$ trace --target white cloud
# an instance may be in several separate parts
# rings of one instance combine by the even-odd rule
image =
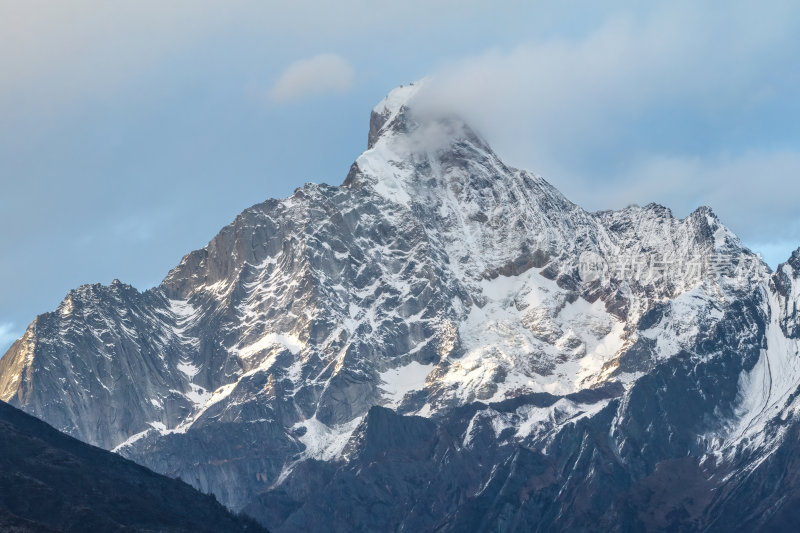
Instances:
[[[673,156],[653,155],[633,163],[624,176],[611,183],[611,189],[620,189],[613,199],[610,191],[603,191],[602,187],[596,187],[592,194],[602,194],[601,202],[621,204],[661,198],[683,212],[691,209],[699,203],[729,211],[733,217],[737,212],[745,222],[761,231],[775,231],[779,228],[769,226],[770,220],[753,219],[752,213],[769,210],[784,217],[797,215],[797,199],[800,195],[800,153],[792,150],[752,151],[734,155],[728,153],[702,156]]]
[[[430,105],[437,108],[449,108],[466,115],[489,135],[502,141],[518,158],[533,148],[538,153],[562,152],[565,144],[571,148],[606,144],[632,123],[637,128],[643,112],[679,106],[709,113],[729,106],[746,107],[776,88],[771,85],[781,76],[774,66],[798,55],[786,42],[787,35],[798,25],[784,9],[764,9],[757,13],[761,24],[752,24],[753,10],[731,8],[725,11],[670,2],[670,8],[661,9],[642,20],[629,16],[611,17],[593,31],[579,38],[527,42],[508,51],[494,50],[444,66],[434,76],[426,91]],[[784,82],[793,84],[792,73],[784,68]],[[524,142],[506,142],[518,138]]]
[[[323,54],[307,59],[299,60],[290,65],[282,74],[271,90],[270,97],[275,101],[281,102],[298,99],[306,96],[331,92],[345,92],[352,88],[354,79],[354,71],[352,67],[347,61],[335,54]]]
[[[0,323],[0,357],[4,354],[14,341],[21,337],[21,333],[15,330],[12,323]]]
[[[757,8],[745,3],[730,2],[723,11],[706,4],[679,2],[669,3],[644,16],[623,15],[609,18],[587,34],[543,41],[530,41],[509,50],[492,50],[442,67],[431,78],[417,100],[422,109],[448,110],[467,117],[509,163],[541,173],[573,200],[589,209],[619,208],[630,203],[658,202],[673,208],[678,216],[701,204],[708,204],[747,242],[760,242],[774,254],[793,242],[800,246],[795,201],[800,195],[800,154],[791,138],[773,139],[764,124],[769,106],[791,110],[796,83],[800,44],[797,8],[790,3],[770,2]],[[775,112],[776,130],[793,131],[793,117]],[[726,145],[734,130],[748,131]]]

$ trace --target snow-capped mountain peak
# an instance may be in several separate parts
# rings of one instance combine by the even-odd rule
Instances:
[[[424,79],[394,89],[373,108],[370,115],[370,119],[368,141],[368,149],[373,147],[379,138],[393,131],[394,121],[401,122],[406,118],[405,113],[410,107],[414,98],[417,94],[425,82]]]
[[[658,204],[590,214],[567,199],[541,176],[507,166],[460,118],[415,112],[420,83],[395,89],[371,111],[368,149],[357,158],[341,187],[307,184],[285,200],[269,200],[245,210],[202,249],[187,254],[157,288],[141,293],[123,284],[86,286],[71,292],[55,312],[41,315],[0,361],[0,393],[4,399],[84,440],[117,451],[162,472],[178,475],[237,509],[261,505],[268,495],[283,527],[292,530],[291,506],[314,506],[303,494],[342,475],[344,487],[357,486],[347,471],[397,454],[425,464],[415,475],[453,463],[472,473],[443,505],[458,530],[456,502],[494,494],[535,456],[575,498],[574,488],[544,457],[552,457],[578,479],[590,479],[609,460],[631,487],[660,461],[689,456],[731,465],[760,447],[746,445],[770,433],[777,417],[793,417],[793,407],[771,411],[797,387],[791,371],[783,381],[758,380],[770,364],[794,368],[800,251],[774,273],[705,207],[680,220]],[[404,518],[385,518],[386,530],[397,526],[415,515],[409,511]],[[415,501],[426,488],[409,487]],[[316,509],[302,519],[325,514]]]

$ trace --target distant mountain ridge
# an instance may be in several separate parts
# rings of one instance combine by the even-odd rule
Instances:
[[[275,531],[335,529],[441,531],[470,529],[500,531],[563,529],[732,529],[781,524],[797,489],[792,462],[800,368],[797,303],[800,250],[774,273],[705,207],[680,220],[659,204],[589,214],[538,175],[506,166],[482,138],[458,118],[414,110],[419,84],[393,90],[371,113],[368,144],[341,186],[307,184],[285,200],[269,200],[245,210],[204,248],[186,255],[157,288],[141,293],[119,282],[76,288],[54,312],[40,315],[0,361],[0,397],[72,435],[211,492],[232,509],[244,509]]]

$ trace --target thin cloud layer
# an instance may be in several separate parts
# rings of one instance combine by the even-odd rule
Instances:
[[[354,76],[354,69],[347,61],[335,54],[322,54],[311,58],[297,61],[288,67],[281,75],[270,92],[271,99],[277,102],[282,102],[299,99],[312,95],[334,92],[345,92],[353,88]]]
[[[800,198],[800,152],[784,136],[800,113],[791,103],[798,79],[800,26],[790,4],[771,3],[756,10],[745,4],[732,4],[723,11],[675,2],[644,17],[613,16],[587,34],[576,38],[523,43],[509,50],[494,50],[442,66],[419,95],[418,107],[455,112],[470,120],[510,163],[542,173],[571,198],[588,209],[618,208],[631,203],[662,202],[683,216],[700,204],[710,204],[746,242],[795,242],[800,246],[800,234],[791,199]]]

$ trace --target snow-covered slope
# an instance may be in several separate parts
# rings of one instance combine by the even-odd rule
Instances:
[[[39,316],[0,362],[0,396],[73,435],[190,482],[237,509],[246,508],[274,527],[293,527],[299,496],[331,481],[331,469],[360,464],[368,443],[404,449],[375,436],[375,423],[390,431],[398,424],[418,428],[421,435],[446,430],[459,454],[490,454],[459,491],[479,497],[520,446],[552,456],[580,424],[605,424],[623,471],[645,475],[662,459],[686,452],[719,464],[735,464],[745,453],[779,441],[774,420],[794,420],[797,348],[798,255],[774,274],[704,207],[680,220],[658,204],[590,214],[568,200],[540,176],[506,166],[479,135],[457,118],[414,111],[419,87],[414,85],[395,89],[371,113],[368,149],[356,160],[341,187],[308,184],[283,201],[270,200],[247,209],[202,249],[188,254],[157,288],[141,293],[121,283],[73,290],[56,311]],[[627,446],[658,438],[652,461],[628,471]],[[668,383],[699,400],[693,407],[664,394]],[[398,417],[384,415],[376,406],[392,408]],[[675,409],[679,420],[661,416]],[[468,492],[474,481],[487,487]]]

